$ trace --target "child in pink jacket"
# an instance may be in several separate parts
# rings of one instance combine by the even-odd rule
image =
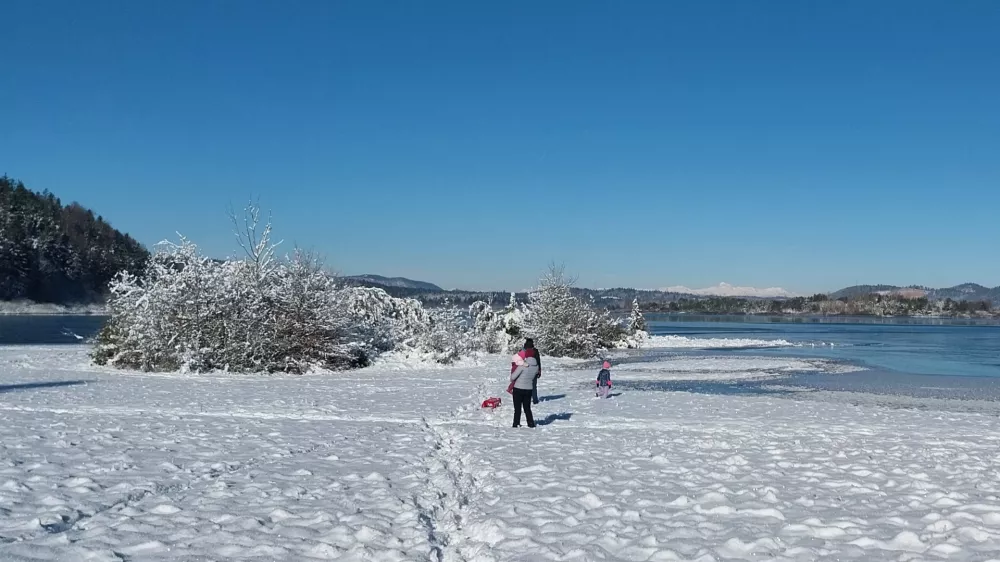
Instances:
[[[596,392],[595,396],[603,398],[607,398],[610,392],[612,385],[610,370],[611,366],[610,362],[605,361],[600,372],[599,373],[596,382]]]

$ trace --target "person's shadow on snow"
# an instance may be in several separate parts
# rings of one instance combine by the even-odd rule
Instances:
[[[557,414],[551,414],[547,416],[543,419],[536,421],[536,425],[541,426],[549,425],[557,421],[568,421],[572,417],[572,413],[561,413]]]
[[[56,388],[71,386],[83,385],[96,381],[80,380],[69,380],[65,381],[47,381],[31,383],[0,385],[0,393],[14,392],[26,390]]]

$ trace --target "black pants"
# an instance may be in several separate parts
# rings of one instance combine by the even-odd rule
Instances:
[[[537,389],[538,381],[538,376],[533,379],[532,398],[533,404],[538,404],[539,402],[538,394]]]
[[[532,391],[515,388],[513,391],[513,402],[515,410],[513,423],[513,427],[517,427],[520,425],[522,408],[526,417],[527,424],[529,428],[534,428],[535,425],[531,409],[532,395]]]

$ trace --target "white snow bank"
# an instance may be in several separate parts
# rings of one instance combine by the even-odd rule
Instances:
[[[443,364],[438,361],[433,353],[420,352],[412,351],[392,351],[379,356],[372,367],[361,372],[372,370],[380,372],[467,369],[472,369],[488,367],[493,368],[500,364],[505,363],[509,366],[511,355],[505,354],[499,355],[477,352],[469,354],[450,364]],[[543,360],[543,366],[547,368],[558,368],[565,369],[574,368],[587,363],[589,360],[545,356]]]
[[[438,361],[434,353],[415,351],[393,351],[380,355],[375,361],[374,368],[387,371],[469,368],[480,367],[490,362],[495,363],[495,356],[478,352],[469,354],[450,364],[444,365]]]
[[[341,375],[267,376],[168,376],[113,372],[83,366],[86,348],[0,348],[0,560],[308,560],[705,560],[987,560],[1000,550],[1000,419],[996,416],[754,396],[616,391],[610,400],[596,400],[588,386],[596,373],[591,363],[550,361],[539,384],[538,428],[513,430],[506,386],[507,357],[483,358],[481,366],[398,370],[386,364]],[[754,357],[705,358],[669,357],[660,362],[615,366],[615,378],[657,378],[666,374],[739,373],[803,368],[813,360]],[[502,396],[503,406],[494,412],[477,406],[486,396]]]
[[[652,363],[625,363],[612,367],[617,379],[640,380],[731,381],[764,379],[782,377],[795,373],[813,372],[822,373],[843,373],[861,370],[861,368],[819,359],[776,358],[766,357],[691,357],[685,356]]]
[[[735,338],[695,338],[672,335],[655,335],[649,337],[643,347],[652,349],[663,348],[694,349],[758,348],[783,347],[790,347],[796,345],[784,339],[765,340],[761,339]]]
[[[46,303],[36,303],[32,301],[0,301],[0,315],[95,315],[99,316],[108,314],[106,306],[102,304],[82,305],[61,305]]]

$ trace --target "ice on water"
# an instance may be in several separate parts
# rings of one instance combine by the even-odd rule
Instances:
[[[88,367],[83,347],[0,348],[0,559],[7,560],[579,560],[990,560],[1000,549],[1000,419],[991,415],[824,400],[795,400],[782,396],[629,390],[627,382],[761,379],[777,385],[788,372],[834,372],[838,366],[818,360],[746,356],[680,356],[614,366],[615,395],[607,401],[593,398],[594,364],[548,360],[535,413],[539,429],[511,429],[509,402],[494,412],[477,408],[485,396],[503,396],[506,358],[485,358],[445,369],[398,358],[371,369],[337,375],[277,376],[181,376],[115,372]]]
[[[766,348],[791,347],[797,345],[789,341],[782,339],[729,338],[701,338],[673,335],[653,335],[648,338],[645,347],[653,349],[716,349],[739,348]]]

